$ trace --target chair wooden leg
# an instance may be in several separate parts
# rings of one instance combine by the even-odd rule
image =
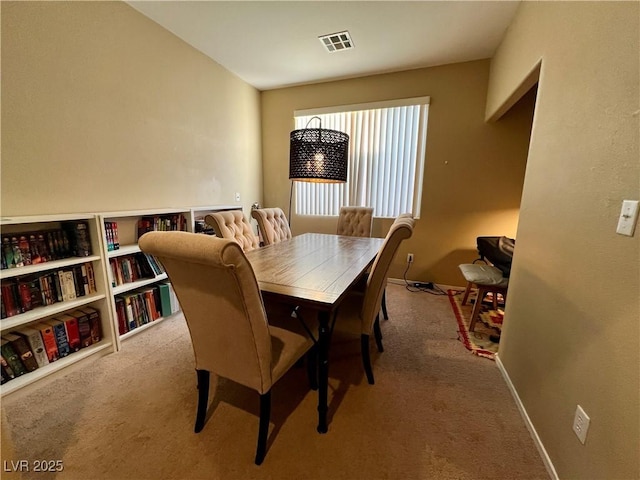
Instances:
[[[317,348],[315,345],[306,353],[307,361],[307,369],[310,387],[311,390],[318,390],[318,377],[317,352]]]
[[[387,311],[386,302],[386,289],[384,289],[383,292],[381,305],[382,307],[383,317],[386,321],[387,320],[389,319]]]
[[[377,315],[375,320],[374,323],[374,336],[376,341],[377,347],[379,352],[384,352],[384,350],[382,342],[382,337],[379,319],[379,315]]]
[[[484,297],[489,290],[485,287],[481,286],[478,286],[478,292],[473,308],[470,321],[469,328],[470,332],[474,331],[475,325],[479,317],[481,305]]]
[[[210,378],[210,372],[206,370],[196,370],[197,376],[198,402],[195,429],[194,427],[195,433],[199,433],[203,429],[206,417],[208,402]]]
[[[465,305],[467,301],[473,284],[471,282],[467,282],[467,284],[465,292],[462,300],[461,305]]]
[[[369,345],[369,335],[363,334],[361,336],[361,347],[363,364],[364,368],[367,378],[369,384],[374,385],[374,379],[370,360]]]
[[[271,390],[263,394],[260,395],[260,418],[258,440],[255,461],[255,465],[261,465],[265,457],[269,426],[271,403]]]

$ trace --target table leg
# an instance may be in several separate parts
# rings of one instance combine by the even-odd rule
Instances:
[[[318,397],[318,405],[319,421],[317,429],[318,433],[326,433],[328,430],[327,422],[328,400],[328,358],[330,330],[329,326],[330,314],[328,311],[320,311],[318,316],[319,324],[318,347],[319,374]]]

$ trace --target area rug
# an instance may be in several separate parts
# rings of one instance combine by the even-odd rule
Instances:
[[[481,306],[480,317],[476,324],[473,332],[469,332],[469,326],[471,314],[475,300],[476,293],[472,291],[466,305],[460,305],[465,291],[457,290],[447,290],[449,299],[458,323],[459,339],[464,346],[474,354],[478,356],[488,358],[494,360],[495,355],[498,351],[499,343],[491,340],[491,336],[499,338],[502,326],[504,315],[504,306],[501,296],[498,299],[498,306],[497,310],[493,310],[493,302],[490,294],[485,297],[485,300]]]

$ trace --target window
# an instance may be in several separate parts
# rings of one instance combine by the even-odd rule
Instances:
[[[300,215],[338,215],[342,205],[373,206],[375,217],[396,217],[402,213],[409,212],[419,217],[424,165],[429,96],[396,101],[300,111],[295,112],[295,129],[304,129],[313,116],[321,117],[323,128],[343,131],[349,135],[349,161],[347,183],[341,184],[295,182],[295,212]],[[314,123],[310,128],[318,128]]]

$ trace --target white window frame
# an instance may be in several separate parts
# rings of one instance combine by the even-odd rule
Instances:
[[[333,125],[323,115],[338,113],[349,113],[407,106],[419,106],[417,121],[418,123],[415,141],[415,168],[413,182],[413,198],[411,202],[411,212],[415,218],[419,218],[420,214],[424,173],[428,115],[430,96],[377,102],[337,106],[294,111],[295,129],[304,129],[310,117],[317,116],[322,117],[322,128],[344,131],[350,135],[348,180],[346,184],[337,184],[294,182],[295,196],[295,211],[297,215],[338,215],[340,206],[347,205],[357,205],[359,201],[349,197],[357,197],[356,191],[360,190],[353,184],[353,175],[366,175],[366,172],[361,172],[356,166],[360,162],[357,157],[361,145],[355,140],[347,125]],[[315,213],[301,212],[298,206],[305,200],[312,201],[312,197],[318,202],[323,202],[324,206],[316,208]],[[399,214],[408,212],[400,211],[390,212],[388,207],[384,212],[379,212],[374,209],[374,218],[392,218]],[[316,119],[309,128],[318,128]],[[361,183],[371,180],[360,178]],[[372,111],[363,114],[375,115]],[[366,146],[371,147],[371,142]]]

